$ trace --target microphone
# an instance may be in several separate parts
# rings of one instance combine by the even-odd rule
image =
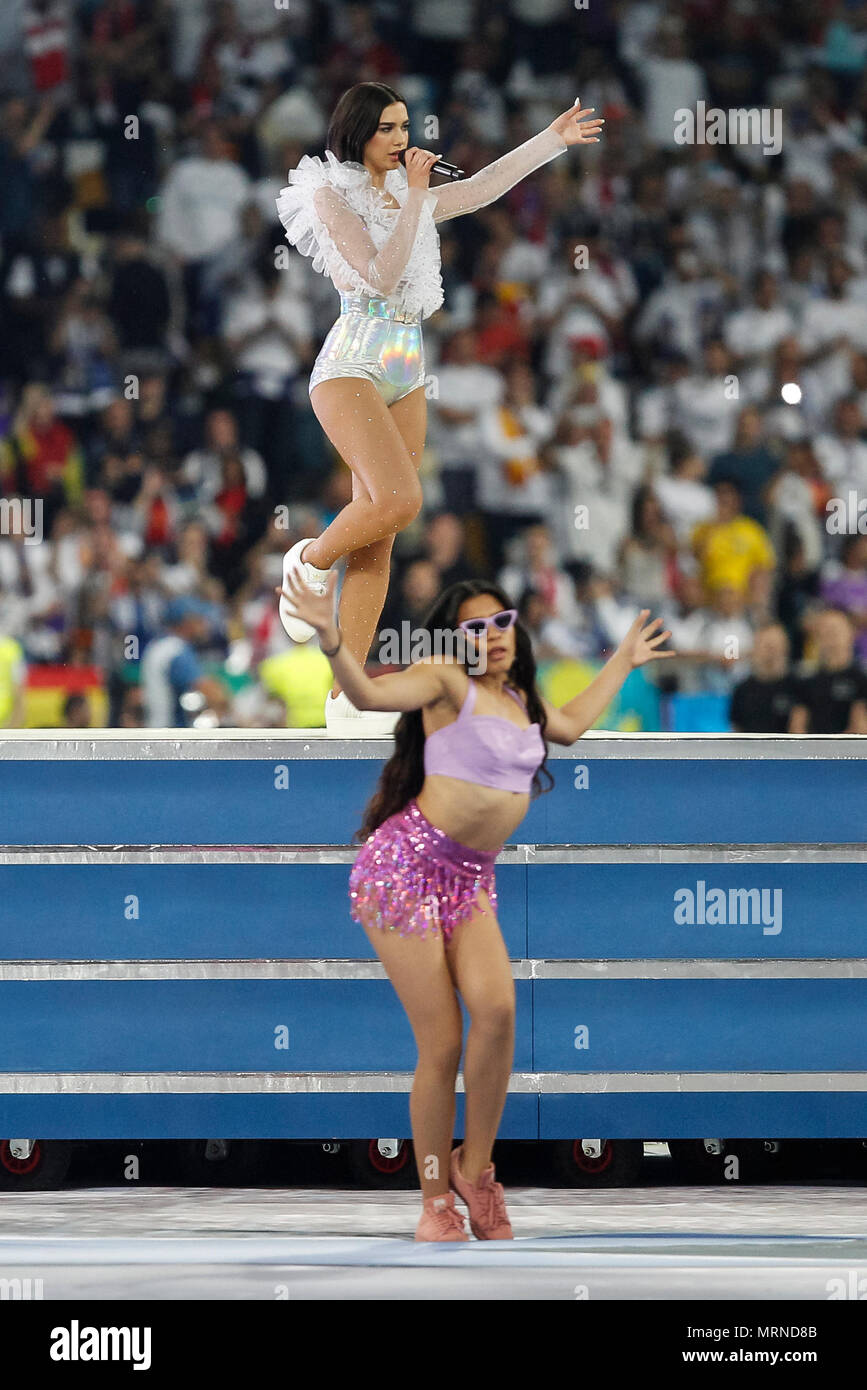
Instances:
[[[464,177],[464,171],[453,164],[439,158],[435,162],[431,167],[431,173],[435,173],[443,175],[453,180],[457,180]],[[398,158],[400,163],[405,166],[405,158],[406,150],[402,149],[399,153]]]

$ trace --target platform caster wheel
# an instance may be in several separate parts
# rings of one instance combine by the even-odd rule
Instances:
[[[378,1139],[352,1140],[347,1146],[347,1160],[349,1173],[354,1181],[362,1187],[397,1190],[409,1190],[420,1186],[411,1139],[398,1140],[396,1154],[382,1153]]]
[[[12,1150],[13,1141],[5,1139],[0,1142],[0,1190],[50,1190],[60,1187],[66,1178],[72,1159],[72,1142],[63,1140],[36,1140],[27,1156],[16,1155]]]
[[[580,1139],[553,1142],[551,1157],[555,1174],[567,1185],[582,1187],[600,1187],[633,1186],[640,1180],[643,1158],[643,1140],[603,1140],[601,1152],[598,1156],[586,1153]]]

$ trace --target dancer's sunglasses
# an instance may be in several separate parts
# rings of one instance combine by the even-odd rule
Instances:
[[[495,628],[500,631],[505,631],[512,627],[517,619],[518,613],[517,609],[507,609],[486,617],[473,618],[459,622],[458,626],[465,632],[472,636],[478,636],[488,629]]]

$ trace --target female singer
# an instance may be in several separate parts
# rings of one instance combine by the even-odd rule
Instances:
[[[309,591],[321,594],[330,568],[344,555],[347,563],[340,597],[340,619],[348,650],[364,665],[386,598],[394,536],[419,514],[423,498],[417,474],[426,436],[425,364],[421,325],[443,302],[437,224],[488,205],[529,174],[573,145],[598,142],[602,121],[576,103],[541,132],[469,178],[430,190],[429,176],[438,155],[408,145],[407,105],[397,92],[381,82],[362,82],[347,90],[337,103],[328,129],[326,159],[304,155],[276,202],[288,241],[313,259],[313,269],[329,276],[340,294],[340,312],[313,366],[308,389],[313,410],[334,447],[353,472],[353,497],[319,537],[303,538],[284,555],[284,585],[292,572]],[[391,733],[398,711],[367,714],[353,706],[337,678],[326,701],[326,727],[334,735]],[[314,633],[285,596],[279,600],[280,619],[292,640],[307,641]]]

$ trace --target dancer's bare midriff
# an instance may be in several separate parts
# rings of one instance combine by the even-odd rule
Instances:
[[[526,793],[506,791],[439,774],[427,775],[416,800],[419,808],[431,823],[451,838],[472,848],[484,851],[498,850],[525,818],[531,797]]]

